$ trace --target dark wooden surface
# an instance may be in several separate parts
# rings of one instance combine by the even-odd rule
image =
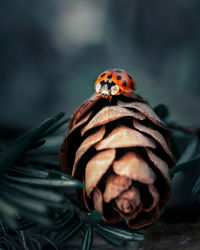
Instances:
[[[135,242],[130,242],[122,248],[112,246],[97,236],[95,234],[93,243],[92,250],[112,250],[116,249],[131,250],[186,250],[200,250],[200,221],[194,223],[188,222],[190,223],[171,223],[159,222],[154,225],[140,231],[144,233],[147,237],[147,240],[139,243]],[[79,237],[75,236],[69,243],[67,249],[74,250],[81,249],[81,235],[77,236]]]

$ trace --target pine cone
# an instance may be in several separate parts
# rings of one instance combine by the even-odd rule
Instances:
[[[171,135],[171,131],[159,118],[144,99],[132,92],[128,93],[124,92],[118,95],[105,98],[100,94],[95,94],[80,107],[75,112],[69,123],[69,132],[63,143],[60,153],[60,164],[63,170],[75,178],[84,182],[86,188],[83,190],[77,190],[77,197],[82,206],[90,210],[95,209],[99,211],[106,222],[115,223],[124,218],[130,228],[137,229],[155,222],[159,217],[160,210],[169,198],[171,191],[170,180],[168,176],[168,168],[176,164],[168,146],[168,140]]]

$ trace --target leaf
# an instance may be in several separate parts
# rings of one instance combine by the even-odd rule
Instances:
[[[56,170],[47,170],[48,172],[48,176],[55,177],[56,178],[60,177],[61,179],[72,180],[73,180],[71,176],[63,172]],[[81,183],[78,181],[77,181],[77,182]]]
[[[196,150],[198,145],[198,141],[199,141],[197,136],[195,136],[191,142],[189,144],[186,149],[177,162],[177,165],[186,162],[192,158],[195,153]]]
[[[27,149],[31,151],[32,150],[34,150],[45,144],[46,140],[42,139],[44,140],[40,140],[35,143],[35,144],[32,145]]]
[[[91,225],[94,225],[100,223],[102,215],[96,210],[93,210],[92,213],[91,211],[87,217],[86,222]]]
[[[64,116],[66,114],[63,112],[61,112],[56,115],[46,119],[45,121],[40,124],[42,125],[39,125],[39,127],[34,128],[20,136],[16,139],[13,142],[14,145],[17,144],[25,139],[34,133],[47,122],[51,121],[50,120],[54,123],[50,124],[51,125],[47,127],[46,130],[51,126],[54,124]]]
[[[199,176],[196,181],[193,187],[192,192],[194,194],[196,194],[200,192],[200,176]]]
[[[38,242],[40,241],[31,236],[29,236],[29,238],[28,238],[30,243],[29,243],[33,249],[37,249],[41,250],[42,248],[41,242]]]
[[[161,104],[157,106],[154,108],[155,113],[163,120],[165,120],[169,115],[169,111],[167,107],[163,104]]]
[[[80,229],[83,225],[83,224],[82,220],[80,223],[80,220],[77,224],[77,221],[75,224],[71,224],[66,230],[62,230],[59,234],[56,235],[55,240],[59,245],[63,244],[64,243],[73,237]]]
[[[63,227],[72,220],[75,214],[76,213],[72,210],[68,210],[70,211],[66,211],[66,213],[62,214],[57,218],[53,220],[52,228],[54,229],[58,229]]]
[[[96,227],[101,231],[106,233],[112,237],[114,237],[121,240],[130,241],[141,241],[145,240],[146,237],[141,233],[134,231],[130,229],[127,229],[112,225],[113,226],[98,224]]]
[[[59,180],[64,181],[60,183],[59,186],[68,185],[71,187],[84,188],[84,184],[77,180],[72,179],[72,177],[63,172],[56,170],[43,169],[45,170],[38,169],[40,170],[27,167],[26,168],[22,167],[15,167],[10,170],[13,172],[14,172],[27,176],[34,177],[38,177],[40,178],[35,178],[32,180],[30,180],[32,185],[33,184],[38,185],[43,185],[48,186],[48,184],[45,184],[49,182],[47,180],[52,180],[52,183],[51,185],[58,185],[54,183],[53,184],[53,180],[54,180],[58,182]],[[6,175],[6,177],[15,180],[13,181],[28,183],[29,179],[29,177],[27,182],[27,178],[10,176],[11,175]],[[40,179],[39,180],[39,182],[33,180]],[[42,181],[44,184],[38,184],[41,183]],[[36,182],[39,183],[37,184],[36,183]],[[67,182],[68,180],[68,184]]]
[[[92,246],[93,238],[93,228],[91,227],[89,227],[85,233],[83,238],[82,240],[81,249],[84,250],[90,250]]]
[[[27,186],[26,186],[19,184],[8,182],[6,183],[2,183],[7,186],[11,189],[19,191],[19,192],[27,194],[27,195],[35,197],[44,201],[46,200],[51,202],[50,205],[52,202],[52,205],[56,203],[60,203],[64,201],[64,200],[63,196],[53,191],[49,191],[44,189],[37,189]]]
[[[21,136],[20,136],[16,139],[14,140],[12,144],[14,145],[19,143],[36,132],[39,129],[45,125],[46,126],[47,126],[45,130],[45,131],[51,126],[54,124],[64,116],[66,114],[63,112],[62,112],[58,113],[58,114],[47,119],[39,125],[39,127],[34,128],[31,130],[25,133]],[[50,126],[49,124],[50,122]]]
[[[43,176],[43,178],[48,176],[48,172],[45,170],[38,169],[34,169],[29,167],[20,167],[22,166],[18,167],[14,166],[10,171],[21,175],[25,175],[27,178],[27,176],[34,177],[42,178]]]
[[[79,209],[85,212],[87,212],[87,210],[81,206],[79,202],[77,200],[74,194],[66,194],[65,192],[64,196],[67,197],[65,198],[69,200],[71,204],[76,205],[74,206],[79,207]]]
[[[34,211],[29,210],[28,208],[24,208],[22,205],[20,208],[20,200],[18,200],[18,202],[12,200],[8,195],[3,192],[1,195],[0,204],[0,211],[1,215],[4,220],[11,228],[16,229],[17,227],[17,215],[21,215],[21,216],[29,218],[34,221],[42,224],[46,226],[50,226],[51,225],[50,221],[45,215],[45,214],[38,213]]]
[[[47,132],[43,135],[46,136],[51,135],[52,134],[59,129],[59,128],[70,120],[70,117],[69,117],[64,120],[60,122],[51,128],[47,130]]]
[[[74,220],[77,215],[75,212],[76,211],[67,211],[67,212],[60,214],[58,218],[54,218],[52,221],[52,225],[46,230],[45,231],[46,234],[49,234],[56,231],[57,233],[58,231],[57,235],[58,235],[64,231],[66,231],[66,230],[67,227],[71,227],[71,224],[74,224]]]
[[[175,166],[175,167],[170,169],[169,172],[169,173],[171,176],[178,172],[182,171],[187,168],[193,166],[191,165],[198,164],[200,161],[200,156],[197,156],[197,157],[193,159],[188,161]]]
[[[199,141],[197,136],[195,136],[193,140],[191,142],[187,147],[182,155],[177,162],[176,166],[170,169],[169,172],[169,173],[171,176],[176,173],[181,171],[190,166],[198,162],[198,157],[195,158],[191,160],[191,159],[195,153],[197,149],[198,144],[198,140]]]
[[[1,175],[7,171],[24,153],[30,146],[42,137],[42,136],[49,127],[50,127],[59,119],[65,114],[63,113],[59,113],[59,114],[53,117],[48,119],[42,123],[40,127],[35,129],[31,132],[30,132],[23,136],[18,139],[10,149],[3,154],[0,160],[0,175]]]
[[[17,226],[17,219],[16,214],[18,213],[18,209],[12,205],[10,204],[5,200],[1,197],[0,202],[0,212],[1,216],[6,223],[12,228],[16,228]]]
[[[5,175],[7,179],[12,180],[18,182],[24,183],[41,186],[54,187],[60,187],[77,188],[84,188],[84,184],[76,180],[64,179],[46,178],[33,178],[17,177],[6,175]]]
[[[29,228],[35,225],[35,224],[32,220],[25,218],[20,218],[19,220],[18,218],[18,222],[17,229],[20,230],[24,230]]]
[[[20,208],[19,211],[19,215],[30,219],[33,221],[43,225],[47,227],[50,227],[51,225],[51,221],[47,216],[47,214],[40,214],[33,211],[31,211],[27,209]]]
[[[8,192],[4,190],[1,193],[1,197],[8,201],[12,204],[23,208],[37,213],[45,213],[47,212],[47,208],[45,207],[44,203],[32,198],[18,194],[14,193],[12,193],[12,195]]]
[[[37,247],[33,249],[43,250],[41,249],[47,248],[45,249],[59,250],[59,248],[47,237],[40,234],[31,234],[31,236],[29,236],[25,239],[27,240],[27,238],[32,240],[36,240],[38,237],[41,243],[41,239],[43,243],[44,241],[45,243],[46,244],[42,247],[41,245],[37,245]],[[32,248],[32,244],[28,244],[31,245],[31,250]],[[29,249],[24,249],[27,250]]]
[[[125,241],[111,236],[110,234],[106,234],[105,232],[101,231],[97,228],[95,228],[95,230],[100,237],[101,237],[106,241],[111,244],[115,246],[120,247],[125,245]]]

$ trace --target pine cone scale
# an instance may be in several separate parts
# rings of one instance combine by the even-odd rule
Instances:
[[[88,196],[88,198],[95,187],[96,187],[98,183],[101,178],[109,168],[112,164],[113,161],[115,157],[116,152],[115,149],[107,149],[107,150],[99,152],[87,163],[85,171],[85,177],[86,193]]]
[[[160,127],[166,131],[167,133],[171,135],[171,131],[168,128],[164,123],[164,122],[160,120],[160,119],[157,115],[150,107],[147,103],[137,102],[127,103],[121,102],[123,101],[118,101],[118,105],[121,107],[131,108],[135,109],[139,111],[143,114],[149,119],[156,125]]]
[[[100,95],[97,96],[93,95],[93,96],[83,103],[75,112],[69,122],[69,130],[71,130],[71,129],[82,117],[85,113],[89,110],[98,102],[101,97]]]
[[[114,174],[112,174],[107,177],[107,179],[105,189],[103,196],[103,200],[107,203],[108,203],[112,200],[118,197],[121,193],[125,191],[130,187],[131,183],[132,183],[130,179],[125,177],[126,176],[121,176]]]
[[[174,162],[174,158],[170,151],[164,138],[161,133],[154,129],[153,129],[150,127],[145,126],[136,120],[133,121],[133,126],[138,130],[147,134],[157,141],[161,146],[169,157],[171,159],[169,160]]]
[[[113,166],[113,170],[116,174],[121,176],[125,176],[135,181],[138,181],[145,184],[153,184],[155,180],[156,176],[149,166],[140,156],[133,152],[128,152],[121,158],[117,161],[114,161]]]
[[[127,214],[131,214],[132,215],[137,209],[141,204],[140,193],[138,189],[132,186],[131,188],[120,195],[121,196],[116,199],[116,204],[120,212],[124,214],[123,215],[127,216]]]
[[[156,148],[156,144],[151,140],[144,135],[140,133],[132,128],[127,127],[123,125],[120,125],[115,129],[106,137],[95,145],[95,148],[98,150],[102,150],[108,148],[118,148],[137,147],[147,147]]]
[[[148,185],[149,192],[152,197],[152,202],[148,208],[144,209],[145,212],[149,212],[155,207],[158,205],[159,199],[160,198],[159,194],[156,189],[154,185]]]
[[[102,126],[99,130],[95,131],[85,139],[79,147],[76,152],[75,159],[72,171],[72,176],[75,176],[75,174],[77,167],[78,163],[81,158],[89,149],[90,148],[102,139],[106,131],[105,128],[105,126]]]
[[[150,212],[146,212],[142,211],[133,219],[127,220],[129,227],[136,229],[141,229],[139,228],[147,226],[153,223],[158,220],[159,216],[159,207],[157,206]]]
[[[143,120],[145,119],[145,117],[142,113],[138,112],[131,111],[125,108],[117,106],[109,106],[105,107],[96,114],[92,119],[81,131],[81,135],[83,136],[89,129],[108,123],[112,121],[117,120],[123,117],[128,117],[128,116],[132,117],[136,119]]]
[[[97,187],[94,189],[93,200],[95,209],[101,214],[103,214],[103,197],[101,192]]]
[[[166,162],[164,161],[152,152],[150,149],[146,148],[147,153],[151,162],[158,168],[156,169],[159,169],[165,180],[169,183],[170,181],[168,174],[168,170],[169,168]]]
[[[86,123],[92,114],[92,112],[89,112],[89,113],[85,115],[82,119],[77,122],[79,123],[76,123],[70,131],[71,134],[74,130],[78,129],[78,128]]]

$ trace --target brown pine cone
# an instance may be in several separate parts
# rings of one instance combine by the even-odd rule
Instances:
[[[108,98],[104,98],[101,94],[95,94],[80,107],[76,110],[69,123],[69,132],[63,143],[60,153],[60,164],[63,170],[75,178],[84,182],[86,188],[83,190],[77,190],[77,196],[80,203],[89,210],[95,209],[99,211],[106,222],[115,223],[124,218],[130,228],[137,229],[155,222],[159,217],[160,210],[169,198],[171,191],[170,180],[168,176],[168,168],[176,164],[168,146],[168,139],[171,135],[171,131],[159,118],[144,99],[132,92],[124,92],[119,95],[114,95]]]

